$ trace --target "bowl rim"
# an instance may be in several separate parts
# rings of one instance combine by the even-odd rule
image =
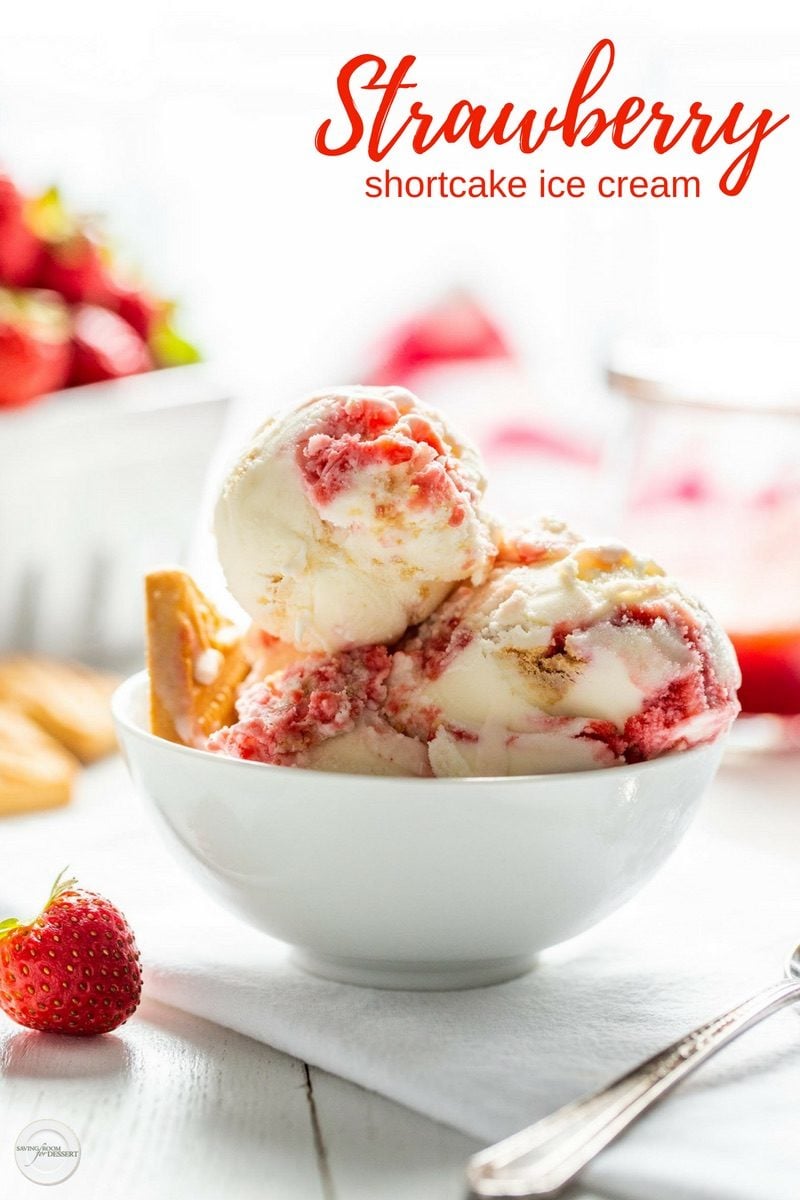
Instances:
[[[581,781],[585,784],[598,774],[613,773],[615,778],[625,778],[658,771],[675,762],[699,759],[719,752],[727,736],[727,731],[710,741],[685,750],[673,751],[645,762],[598,768],[594,770],[494,776],[436,777],[381,776],[364,773],[315,770],[310,774],[330,781],[363,780],[380,780],[380,786],[435,788],[451,786],[524,785]],[[235,758],[169,741],[154,734],[134,720],[129,714],[130,699],[148,683],[150,673],[144,668],[127,677],[114,691],[111,702],[112,715],[117,726],[145,743],[153,743],[179,755],[202,758],[239,769],[260,770],[264,775],[289,774],[296,779],[298,768]]]

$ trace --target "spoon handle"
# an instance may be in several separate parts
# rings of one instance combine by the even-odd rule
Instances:
[[[709,1057],[758,1022],[800,997],[800,981],[784,981],[764,990],[723,1015],[699,1027],[601,1090],[566,1106],[525,1129],[484,1150],[469,1161],[466,1174],[474,1197],[527,1198],[550,1196],[571,1180],[578,1172],[665,1093]]]

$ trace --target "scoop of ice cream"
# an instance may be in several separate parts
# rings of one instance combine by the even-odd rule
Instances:
[[[462,585],[401,646],[393,657],[386,711],[396,728],[428,742],[431,764],[435,775],[512,774],[588,769],[626,761],[635,762],[712,739],[728,726],[738,710],[735,692],[741,678],[730,641],[704,607],[658,567],[614,543],[583,543],[563,527],[551,522],[538,531],[503,545],[504,558],[481,586]]]
[[[279,765],[380,775],[422,775],[431,774],[425,744],[394,729],[382,715],[391,660],[385,646],[372,645],[342,652],[330,657],[314,656],[294,664],[258,683],[245,687],[236,706],[240,721],[213,734],[208,743],[209,749],[243,759]]]
[[[349,387],[317,394],[284,417],[266,422],[229,475],[217,505],[215,523],[219,555],[231,592],[260,628],[301,650],[331,652],[352,646],[397,640],[411,624],[425,619],[459,580],[482,581],[496,554],[489,524],[478,507],[485,484],[477,451],[457,437],[437,414],[423,408],[412,394],[402,389]]]

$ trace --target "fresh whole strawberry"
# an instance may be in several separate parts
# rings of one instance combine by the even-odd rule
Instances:
[[[35,282],[42,253],[41,241],[31,226],[28,216],[26,202],[11,180],[4,176],[0,176],[0,284],[15,287],[29,286]]]
[[[46,291],[0,289],[0,408],[21,406],[42,395],[62,388],[68,380],[72,354],[70,342],[71,328],[68,309],[58,295]]]
[[[139,954],[131,929],[118,909],[103,897],[75,886],[77,880],[58,877],[43,911],[30,924],[24,924],[13,918],[0,923],[0,1006],[15,1022],[36,1030],[82,1036],[107,1033],[125,1022],[135,1012],[141,996],[141,973]]]
[[[82,305],[75,310],[73,328],[73,357],[70,383],[75,386],[147,372],[153,368],[153,360],[143,339],[121,316],[98,306]]]

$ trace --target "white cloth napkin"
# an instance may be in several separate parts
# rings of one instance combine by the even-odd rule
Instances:
[[[146,965],[146,987],[149,995],[250,1035],[487,1141],[495,1140],[614,1077],[689,1029],[778,977],[789,948],[800,936],[800,793],[796,758],[727,765],[715,785],[695,826],[666,869],[626,908],[574,942],[545,955],[541,965],[525,978],[496,987],[453,993],[401,993],[349,987],[305,976],[288,963],[285,948],[218,909],[166,854],[117,759],[86,772],[76,804],[64,811],[5,821],[0,828],[4,857],[2,911],[37,909],[55,871],[68,862],[84,884],[109,895],[125,911],[135,928]],[[584,1172],[585,1185],[616,1200],[796,1200],[800,1194],[800,1014],[790,1008],[749,1033],[671,1095]]]

